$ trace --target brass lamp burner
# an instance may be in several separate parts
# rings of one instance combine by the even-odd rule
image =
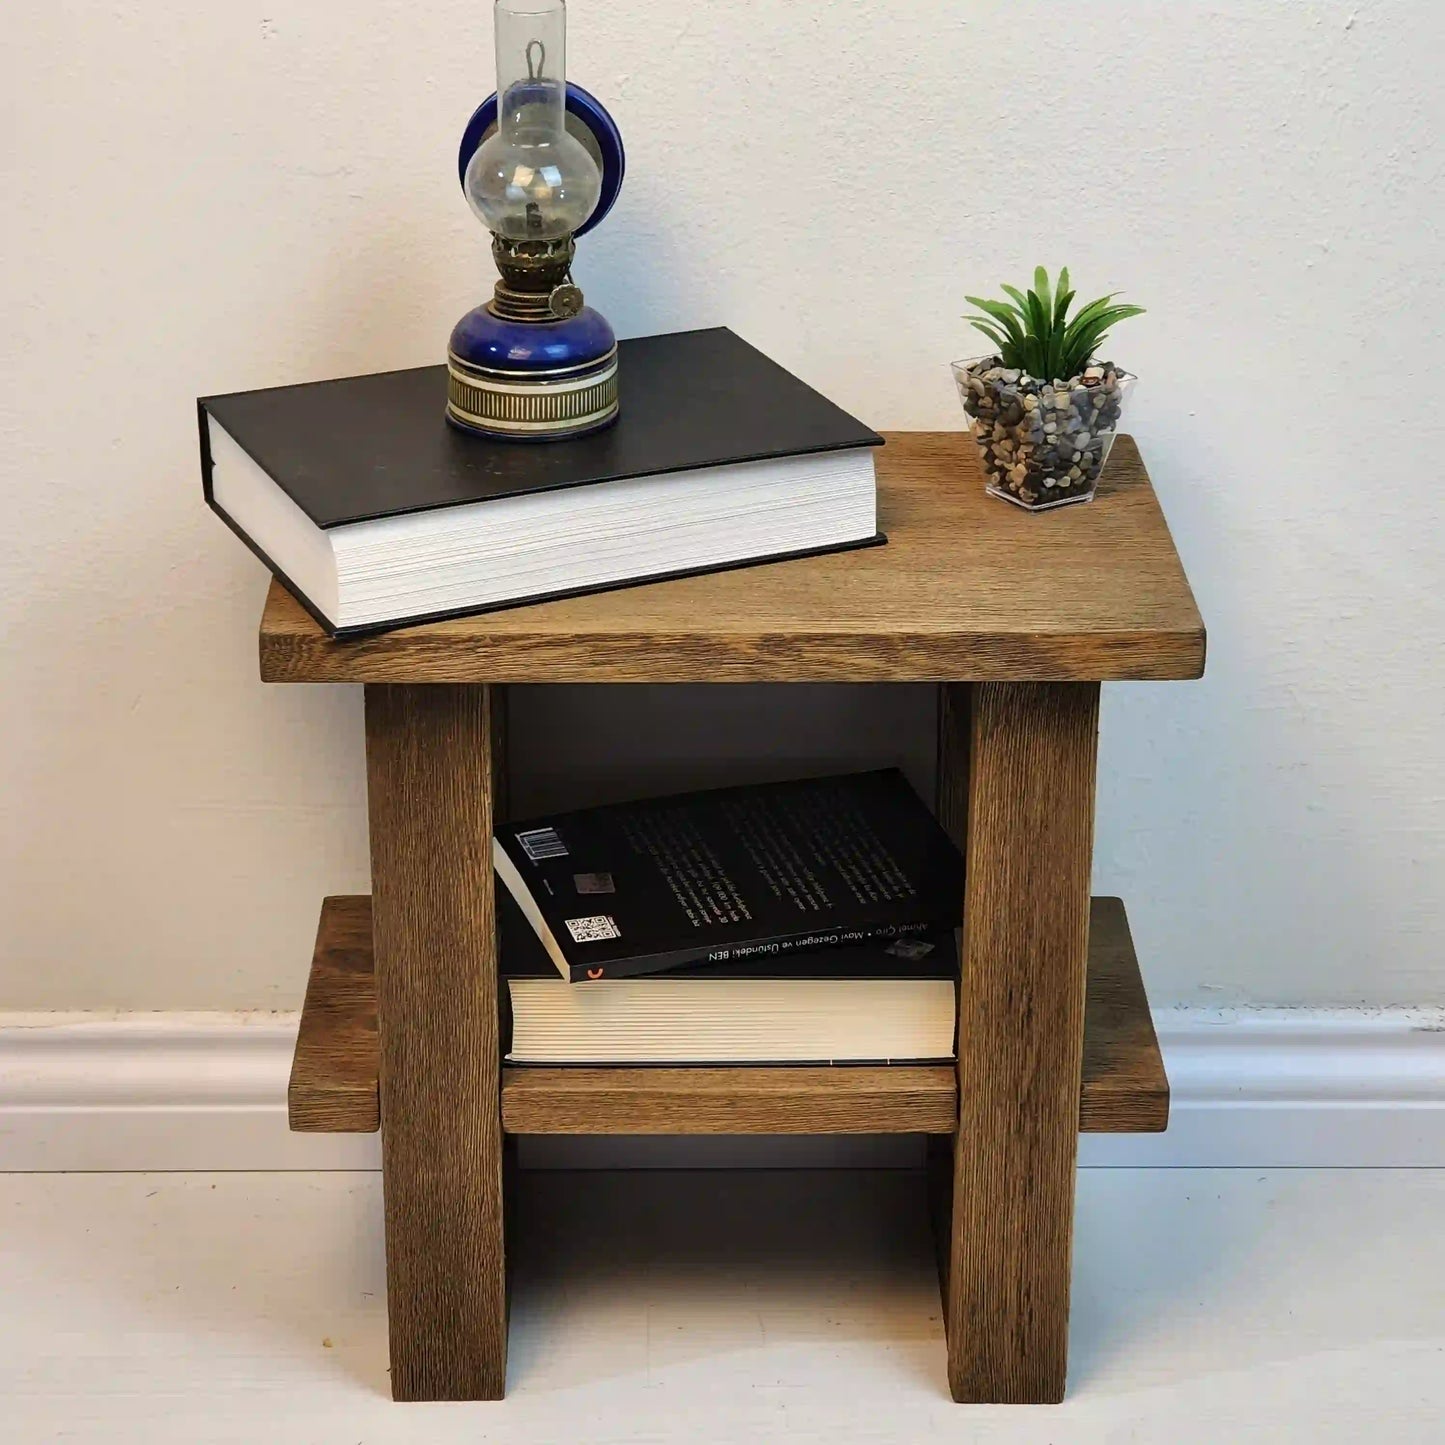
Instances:
[[[575,252],[575,243],[571,236],[555,240],[520,240],[493,235],[493,256],[500,275],[487,309],[498,318],[529,322],[562,320],[578,315],[584,304],[583,294],[571,279],[570,268]]]

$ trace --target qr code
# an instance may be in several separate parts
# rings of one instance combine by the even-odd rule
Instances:
[[[549,827],[530,830],[516,835],[518,841],[529,859],[534,862],[568,856],[568,850],[561,840],[555,829]]]
[[[566,920],[566,925],[573,941],[578,944],[613,940],[621,937],[620,930],[612,917],[605,915],[597,915]]]
[[[593,873],[577,873],[573,875],[574,886],[579,895],[610,895],[616,893],[615,883],[611,872],[595,872]]]

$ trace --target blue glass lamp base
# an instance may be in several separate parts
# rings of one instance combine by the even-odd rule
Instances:
[[[539,441],[561,440],[599,430],[615,422],[619,410],[616,337],[608,323],[599,313],[585,306],[574,318],[542,322],[501,319],[484,304],[468,313],[454,328],[449,344],[447,421],[460,429],[494,438]]]

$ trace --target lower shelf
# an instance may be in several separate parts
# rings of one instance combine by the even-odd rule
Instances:
[[[951,1133],[957,1124],[958,1102],[956,1071],[947,1065],[874,1067],[502,1068],[502,1127],[512,1134]],[[379,1128],[379,1055],[369,896],[324,899],[287,1099],[292,1130],[307,1132],[370,1132]],[[1167,1126],[1170,1093],[1123,905],[1113,897],[1092,902],[1080,1124],[1083,1132],[1158,1132]]]
[[[502,1108],[504,1129],[516,1134],[782,1134],[951,1132],[957,1123],[957,1088],[953,1067],[899,1065],[887,1067],[520,1067],[503,1069]]]

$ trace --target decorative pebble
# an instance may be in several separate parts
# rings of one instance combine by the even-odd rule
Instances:
[[[1118,369],[1108,362],[1089,367],[1085,373],[1054,384],[994,362],[982,365],[960,379],[959,389],[965,411],[975,421],[974,431],[990,486],[1030,506],[1051,504],[1090,495],[1102,466],[1103,451],[1119,420],[1123,390]]]

